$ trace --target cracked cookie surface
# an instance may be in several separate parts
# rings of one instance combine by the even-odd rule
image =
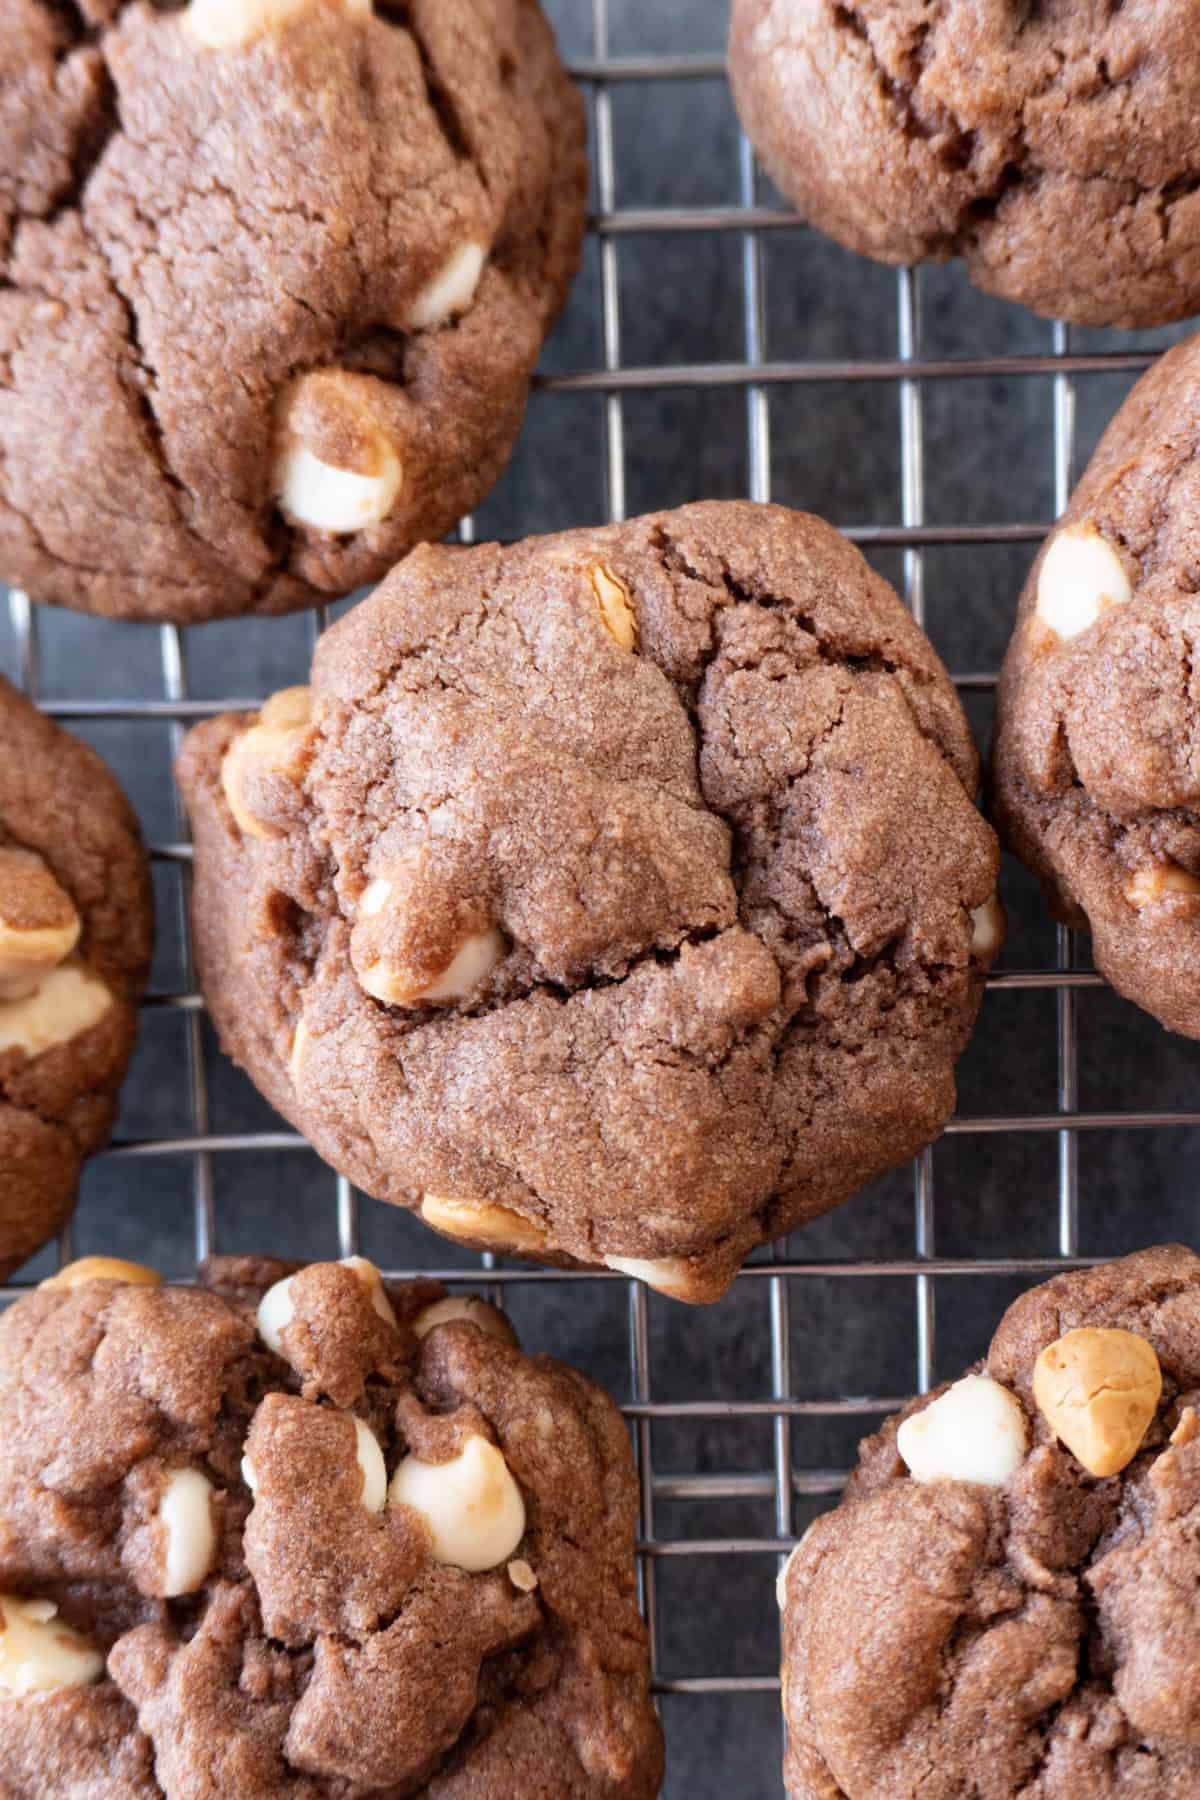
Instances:
[[[1200,1037],[1200,683],[1194,651],[1200,632],[1200,465],[1196,415],[1200,400],[1200,340],[1193,337],[1169,352],[1143,376],[1111,423],[1062,517],[1043,547],[1022,596],[999,687],[991,782],[993,807],[1002,836],[1039,877],[1055,915],[1071,926],[1090,928],[1097,965],[1114,987],[1177,1032]]]
[[[717,1298],[750,1248],[827,1209],[934,1137],[953,1108],[953,1078],[1002,929],[994,900],[996,840],[975,809],[976,752],[946,671],[896,596],[831,526],[781,508],[708,503],[618,526],[465,551],[422,548],[320,641],[308,689],[274,697],[259,715],[216,718],[190,734],[178,770],[196,837],[194,917],[202,985],[225,1047],[329,1160],[371,1194],[406,1205],[459,1241],[536,1257],[622,1269],[688,1301]]]
[[[1193,1647],[1200,1566],[1200,1257],[1167,1245],[1100,1268],[1064,1274],[1020,1297],[1003,1317],[978,1376],[915,1401],[864,1444],[841,1506],[811,1526],[782,1576],[784,1706],[790,1730],[785,1780],[796,1800],[1018,1800],[1184,1800],[1200,1790],[1200,1690]],[[953,1438],[959,1443],[979,1391],[1002,1391],[1023,1422],[1020,1456],[1004,1479],[984,1482],[907,1471],[905,1430],[964,1390],[971,1395]],[[1136,1430],[1119,1443],[1117,1472],[1099,1477],[1066,1446],[1055,1425],[1076,1436],[1047,1400],[1042,1373],[1081,1346],[1092,1367],[1069,1400],[1117,1444],[1104,1396],[1122,1385],[1114,1344],[1158,1369],[1161,1385],[1137,1401]]]
[[[1200,308],[1200,154],[1192,122],[1200,74],[1200,5],[1140,0],[1048,0],[1036,6],[993,0],[734,0],[729,62],[735,95],[748,132],[776,183],[814,226],[853,250],[892,264],[963,256],[974,284],[1045,314],[1094,325],[1147,326],[1186,317]]]
[[[41,0],[11,0],[0,40],[0,576],[43,599],[115,616],[187,621],[304,606],[379,578],[414,542],[440,536],[495,483],[518,431],[534,363],[578,263],[586,183],[583,111],[534,0],[294,0],[196,0],[182,9],[82,0],[78,11]]]
[[[136,820],[113,775],[94,751],[40,714],[9,684],[0,678],[0,1279],[8,1274],[64,1226],[74,1205],[82,1161],[106,1142],[137,1028],[137,1001],[148,974],[152,936],[152,903],[148,867]]]
[[[504,1317],[477,1300],[465,1319],[432,1282],[386,1285],[362,1259],[308,1267],[246,1257],[212,1259],[194,1289],[166,1288],[147,1270],[34,1291],[0,1320],[0,1741],[0,1790],[12,1798],[246,1800],[435,1796],[442,1800],[652,1800],[663,1757],[633,1576],[637,1486],[624,1422],[604,1393],[564,1364],[522,1354]]]

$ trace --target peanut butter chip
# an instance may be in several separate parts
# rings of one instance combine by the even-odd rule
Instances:
[[[1129,879],[1124,890],[1126,899],[1135,909],[1140,910],[1172,896],[1200,896],[1200,880],[1176,864],[1156,864],[1138,869]]]
[[[88,1030],[102,1019],[113,1004],[113,996],[104,981],[77,958],[49,970],[33,993],[24,998],[0,1002],[0,1053],[15,1049],[32,1058]]]
[[[302,729],[309,724],[312,714],[312,697],[310,688],[305,685],[296,685],[276,692],[269,696],[262,706],[259,716],[259,725],[265,729],[282,732]]]
[[[259,838],[278,835],[278,827],[255,812],[252,785],[255,775],[279,776],[288,781],[298,781],[303,773],[312,713],[311,692],[305,685],[279,691],[266,701],[254,723],[233,740],[221,763],[221,786],[231,812],[242,834]]]
[[[1192,1406],[1188,1406],[1183,1411],[1169,1441],[1172,1446],[1181,1447],[1191,1442],[1197,1437],[1198,1423],[1196,1409]]]
[[[619,647],[627,651],[636,651],[638,644],[638,632],[636,616],[630,603],[628,591],[623,583],[604,564],[597,564],[588,573],[602,623]]]
[[[89,1256],[69,1263],[38,1285],[43,1288],[54,1290],[69,1290],[91,1281],[104,1280],[134,1285],[161,1285],[163,1278],[159,1272],[149,1267],[106,1256]]]
[[[1040,1352],[1034,1369],[1033,1394],[1040,1411],[1055,1434],[1089,1472],[1101,1478],[1118,1473],[1133,1460],[1156,1413],[1162,1390],[1161,1370],[1152,1344],[1137,1334],[1118,1329],[1082,1328],[1070,1331]]]

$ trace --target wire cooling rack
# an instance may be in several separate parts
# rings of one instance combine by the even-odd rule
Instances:
[[[366,1248],[398,1276],[413,1269],[496,1291],[517,1312],[527,1345],[571,1355],[623,1398],[640,1470],[640,1587],[668,1737],[668,1795],[775,1795],[780,1748],[773,1574],[799,1530],[839,1492],[856,1438],[911,1391],[938,1379],[937,1311],[954,1315],[942,1375],[981,1351],[1003,1300],[1046,1273],[1163,1234],[1149,1215],[1186,1230],[1185,1166],[1194,1141],[1195,1063],[1116,1003],[1018,883],[1016,913],[1046,945],[1037,967],[1004,962],[990,980],[968,1099],[993,1093],[997,1069],[1017,1088],[1013,1106],[963,1105],[941,1144],[835,1217],[752,1261],[720,1308],[693,1314],[617,1277],[536,1269],[454,1251],[402,1214],[364,1202],[242,1089],[215,1050],[194,985],[185,907],[190,851],[167,764],[190,720],[263,698],[213,681],[211,668],[267,671],[261,689],[301,679],[325,615],[198,629],[115,627],[39,609],[10,593],[8,659],[28,694],[115,760],[149,824],[164,940],[142,1039],[169,1015],[173,1045],[143,1051],[115,1144],[89,1168],[77,1222],[57,1252],[156,1245],[180,1277],[213,1249],[256,1247],[298,1255],[299,1194],[314,1196],[338,1255]],[[983,723],[1021,567],[1067,497],[1075,469],[1079,383],[1102,377],[1104,413],[1161,342],[1075,342],[1068,331],[970,298],[960,275],[886,274],[820,245],[765,188],[730,110],[720,51],[694,52],[694,20],[714,43],[713,6],[705,0],[673,0],[650,26],[651,48],[621,53],[644,9],[610,0],[562,0],[552,9],[590,103],[594,178],[590,257],[567,318],[565,364],[541,375],[530,419],[535,446],[583,416],[566,408],[590,397],[604,499],[581,517],[548,519],[512,476],[507,510],[464,524],[461,535],[626,517],[630,497],[629,406],[654,395],[660,433],[673,430],[670,395],[729,396],[743,415],[740,442],[720,442],[706,463],[707,491],[786,499],[828,512],[894,580],[945,652],[977,726]],[[947,479],[945,430],[931,458],[926,420],[933,392],[982,395],[961,417],[997,419],[997,397],[1029,384],[1049,401],[1017,421],[1026,455],[1044,460],[1041,516],[973,518],[974,506],[928,505]],[[646,361],[628,353],[630,306],[641,309],[648,287],[624,282],[623,254],[673,241],[672,269],[696,245],[738,280],[736,340],[721,359],[675,361],[668,340]],[[851,417],[854,461],[868,448],[853,409],[869,389],[887,395],[894,435],[873,523],[819,505],[821,479],[778,480],[791,426],[777,424],[778,406],[809,387],[821,393],[835,452],[841,414]],[[823,255],[836,302],[873,319],[874,340],[820,355],[774,354],[767,280],[774,242],[794,249],[787,279]],[[621,129],[672,112],[713,122],[708,153],[732,159],[716,203],[695,199],[684,154],[661,158],[652,205],[621,205]],[[971,557],[1008,546],[996,620],[930,618],[929,557]],[[1108,1104],[1081,1102],[1081,1005],[1093,989],[1104,993],[1094,1032],[1106,1070],[1125,1043],[1149,1078],[1108,1088]],[[968,319],[984,317],[984,341],[923,350],[923,281]],[[1139,1170],[1146,1204],[1126,1216],[1105,1173]],[[1114,1232],[1081,1233],[1080,1186],[1102,1195]],[[1095,1136],[1107,1146],[1081,1182],[1080,1147]],[[44,1272],[41,1260],[0,1294],[7,1301]],[[683,313],[705,303],[684,282],[675,295]]]

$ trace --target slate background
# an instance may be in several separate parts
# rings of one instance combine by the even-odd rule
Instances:
[[[922,384],[929,523],[1048,522],[1053,515],[1052,378],[995,375]],[[901,503],[899,386],[890,381],[774,385],[770,391],[772,497],[849,525],[898,523]],[[744,348],[739,234],[631,234],[618,239],[623,360],[641,366],[740,361]],[[612,87],[618,207],[735,205],[739,199],[738,130],[724,80],[628,82]],[[788,1281],[794,1395],[905,1395],[916,1383],[915,1284],[910,1276],[820,1273]],[[1046,1131],[945,1138],[933,1151],[937,1254],[946,1258],[1052,1256],[1057,1250],[1057,1137]],[[897,352],[897,277],[794,227],[763,234],[768,359],[892,358]],[[660,1674],[670,1679],[776,1673],[775,1556],[756,1554],[659,1559]],[[734,387],[639,390],[624,401],[628,513],[747,490],[746,390]],[[1116,1255],[1163,1237],[1195,1242],[1195,1131],[1093,1131],[1079,1135],[1080,1251]],[[604,396],[538,392],[510,470],[476,517],[477,535],[521,535],[606,517]],[[653,1398],[759,1400],[771,1392],[768,1285],[749,1280],[716,1308],[697,1311],[649,1299]],[[775,1693],[665,1696],[671,1800],[777,1795],[780,1745]],[[1105,988],[1078,993],[1080,1109],[1185,1109],[1196,1104],[1200,1047],[1168,1035]],[[192,1268],[192,1161],[181,1156],[96,1161],[85,1176],[74,1249],[131,1255],[183,1276]],[[309,1151],[213,1157],[218,1247],[336,1254],[333,1178]],[[1033,546],[1023,543],[930,548],[924,556],[928,629],[952,672],[996,669]],[[960,1112],[988,1116],[1053,1112],[1056,1098],[1056,1010],[1051,992],[994,992],[960,1072]],[[156,627],[106,624],[48,608],[36,612],[43,696],[63,701],[163,695],[162,642]],[[526,1341],[577,1362],[623,1399],[630,1395],[626,1288],[608,1282],[512,1289],[511,1308]],[[195,628],[183,639],[191,694],[257,696],[305,677],[313,623],[305,618]],[[957,267],[922,271],[919,286],[922,349],[930,358],[1049,353],[1053,328],[1018,308],[973,294]],[[913,1174],[901,1169],[792,1240],[792,1255],[808,1264],[911,1257],[914,1247]],[[186,1013],[150,1007],[122,1108],[120,1136],[141,1139],[192,1131]],[[152,844],[178,840],[167,724],[142,719],[82,726],[125,781]],[[656,1422],[652,1448],[658,1473],[719,1475],[772,1469],[769,1419]],[[720,53],[726,8],[712,0],[610,0],[609,53]],[[1022,1284],[1009,1277],[953,1274],[935,1280],[938,1377],[982,1352],[999,1311]],[[773,1501],[769,1495],[736,1500],[658,1502],[658,1538],[774,1537]],[[566,316],[544,356],[549,373],[602,366],[598,245],[593,237]],[[390,1268],[447,1266],[448,1249],[407,1215],[361,1200],[362,1250]],[[1027,876],[1009,861],[1001,879],[1011,930],[1001,969],[1052,967],[1055,935]],[[270,1130],[275,1117],[218,1051],[206,1024],[203,1057],[214,1131]],[[847,1468],[864,1421],[820,1415],[793,1424],[792,1463],[802,1474]],[[155,867],[161,914],[155,990],[185,988],[175,863]],[[1077,380],[1079,458],[1084,458],[1132,377],[1102,372]],[[567,57],[595,55],[591,0],[551,0]],[[1074,332],[1071,347],[1086,351],[1158,346],[1180,335]],[[990,733],[990,693],[970,691],[966,701],[981,747]],[[0,607],[0,667],[19,677],[8,611]],[[899,584],[902,553],[883,549],[871,561]],[[797,1500],[797,1532],[829,1500]],[[50,1267],[50,1251],[26,1271],[31,1279]]]

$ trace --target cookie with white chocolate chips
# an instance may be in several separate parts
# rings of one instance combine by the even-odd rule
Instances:
[[[43,599],[111,616],[186,621],[307,606],[379,578],[415,542],[439,538],[488,492],[505,465],[522,418],[533,368],[578,264],[587,180],[583,112],[536,0],[198,0],[177,6],[90,0],[74,11],[47,0],[11,0],[0,36],[0,576]]]
[[[785,1779],[795,1800],[942,1800],[969,1794],[1004,1800],[1189,1800],[1200,1791],[1200,1687],[1194,1646],[1200,1559],[1200,1257],[1167,1245],[1094,1269],[1063,1274],[1023,1295],[1006,1313],[978,1370],[910,1405],[864,1444],[841,1505],[811,1526],[780,1580],[784,1648],[783,1701],[789,1734]]]
[[[1043,548],[1024,591],[1000,683],[992,776],[993,810],[1002,836],[1041,879],[1051,910],[1067,925],[1090,928],[1097,966],[1113,986],[1176,1032],[1200,1038],[1200,661],[1200,461],[1200,336],[1175,347],[1144,375],[1111,423],[1063,516]]]
[[[211,1259],[194,1289],[164,1287],[152,1271],[99,1258],[67,1270],[0,1317],[0,1793],[17,1800],[46,1796],[244,1800],[437,1796],[439,1800],[652,1800],[663,1760],[632,1565],[638,1494],[626,1430],[610,1400],[569,1367],[522,1354],[506,1318],[478,1298],[448,1297],[433,1283],[386,1284],[365,1260],[305,1266],[245,1257]]]
[[[0,678],[0,1279],[9,1273],[65,1225],[74,1204],[82,1161],[106,1142],[137,1027],[137,1000],[149,971],[152,907],[147,863],[134,815],[113,776],[94,751],[38,713],[17,691]]]
[[[321,640],[308,692],[279,694],[258,715],[217,718],[191,733],[178,769],[196,835],[194,914],[201,981],[224,1045],[324,1155],[371,1194],[412,1207],[447,1236],[491,1250],[622,1271],[689,1302],[716,1299],[751,1248],[830,1207],[931,1139],[954,1107],[953,1074],[1001,937],[994,837],[973,806],[977,761],[946,671],[894,593],[831,526],[781,508],[704,504],[614,527],[473,550],[421,549]]]

